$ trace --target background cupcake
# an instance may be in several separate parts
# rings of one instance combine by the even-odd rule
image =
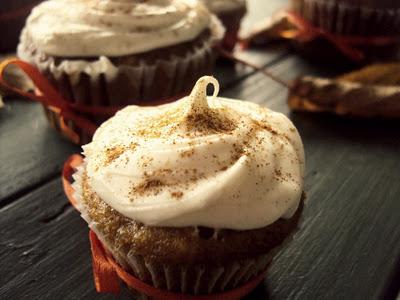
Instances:
[[[238,33],[240,28],[240,24],[242,19],[246,13],[247,9],[245,0],[201,0],[209,9],[212,13],[216,14],[223,24],[226,29],[225,35],[222,44],[226,50],[232,50],[235,46],[238,39]]]
[[[354,42],[354,47],[362,50],[365,54],[365,58],[372,59],[392,59],[398,57],[399,49],[399,44],[398,37],[400,33],[400,2],[393,0],[384,0],[380,1],[368,0],[291,0],[291,9],[308,21],[314,26],[337,36],[370,38],[369,42]],[[314,43],[303,49],[321,60],[331,60],[338,54],[333,52],[333,45],[323,45],[323,50],[322,52],[320,44]]]
[[[64,98],[72,103],[92,107],[120,107],[132,103],[144,105],[150,102],[173,97],[188,91],[200,75],[210,73],[214,64],[213,46],[222,34],[221,26],[202,4],[186,0],[141,1],[95,0],[84,1],[78,0],[45,1],[33,10],[22,33],[18,50],[19,57],[35,65],[60,92]],[[97,122],[105,119],[93,118]]]
[[[146,107],[129,106],[101,126],[96,133],[92,142],[84,147],[85,163],[75,176],[74,187],[82,216],[96,233],[107,249],[124,269],[143,281],[161,289],[188,294],[208,294],[232,289],[247,282],[265,270],[279,246],[297,227],[302,208],[302,198],[304,167],[304,155],[301,140],[294,126],[285,116],[247,102],[212,97],[206,98],[207,83],[214,83],[215,95],[218,91],[218,83],[212,77],[202,77],[190,96],[176,102],[156,107]]]
[[[400,11],[400,2],[393,0],[381,0],[377,1],[371,0],[292,0],[292,8],[316,26],[333,33],[342,35],[373,36],[396,34],[400,34],[400,21],[399,17]]]

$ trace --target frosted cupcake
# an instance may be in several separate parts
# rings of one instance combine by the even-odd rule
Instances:
[[[247,9],[245,0],[201,0],[208,8],[212,13],[216,14],[223,24],[226,29],[226,32],[222,44],[226,50],[232,50],[235,46],[238,39],[238,34],[240,27],[241,21],[246,13]]]
[[[147,1],[131,0],[54,0],[43,2],[34,9],[28,19],[21,35],[18,51],[18,56],[36,66],[61,93],[64,98],[70,102],[91,107],[119,107],[131,104],[143,105],[161,100],[166,101],[190,90],[198,77],[211,72],[215,61],[212,47],[223,36],[223,29],[218,20],[200,3],[188,0],[151,0]]]
[[[91,143],[83,147],[85,156],[84,164],[74,176],[78,207],[83,217],[118,263],[128,272],[152,286],[174,292],[197,295],[215,293],[233,289],[247,282],[265,271],[277,249],[297,227],[302,208],[304,157],[302,142],[296,128],[285,116],[254,104],[236,100],[217,98],[218,83],[213,77],[203,77],[197,83],[190,96],[173,103],[155,107],[128,106],[102,125],[97,131]],[[212,97],[206,97],[206,88],[209,83],[213,84],[215,93]]]

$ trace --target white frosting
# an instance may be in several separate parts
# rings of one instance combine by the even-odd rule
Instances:
[[[243,230],[263,227],[281,218],[290,218],[297,209],[303,191],[304,155],[301,139],[295,127],[284,115],[248,102],[215,97],[218,92],[218,83],[213,77],[202,77],[197,83],[191,95],[176,102],[156,107],[146,107],[130,106],[120,111],[97,130],[91,143],[83,147],[89,185],[106,203],[125,216],[148,225],[177,227],[188,226],[202,226]],[[208,83],[214,84],[214,96],[206,98],[206,88]]]
[[[27,21],[24,32],[35,45],[43,52],[54,56],[81,57],[106,55],[104,56],[119,56],[140,53],[193,40],[202,32],[211,26],[213,20],[207,9],[200,2],[193,0],[149,0],[145,1],[137,0],[51,0],[42,3],[33,9]]]
[[[126,77],[134,81],[140,81],[144,76],[152,79],[158,64],[162,64],[165,69],[175,70],[178,66],[185,70],[190,63],[202,64],[206,53],[210,53],[212,47],[221,40],[225,32],[221,22],[214,16],[212,16],[211,31],[211,35],[210,39],[204,41],[203,44],[196,47],[190,56],[177,57],[168,57],[147,63],[143,61],[137,65],[125,65],[121,68],[113,64],[109,57],[101,55],[95,60],[75,59],[65,59],[61,63],[57,63],[54,57],[50,57],[44,61],[40,55],[32,55],[31,50],[26,47],[26,28],[21,35],[21,41],[17,49],[18,57],[33,64],[42,71],[50,70],[53,76],[59,78],[65,74],[72,78],[73,82],[79,80],[81,73],[88,74],[94,81],[99,76],[105,76],[108,80],[112,80],[117,76],[119,72],[123,72]]]
[[[244,0],[199,0],[204,3],[210,11],[217,14],[223,12],[234,10],[240,8],[242,8],[246,6],[246,1]]]

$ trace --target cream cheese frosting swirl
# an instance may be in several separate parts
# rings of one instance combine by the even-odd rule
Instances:
[[[240,8],[242,8],[246,6],[246,1],[244,0],[199,0],[201,1],[205,4],[210,11],[217,14],[223,12],[234,10]]]
[[[301,139],[293,124],[283,115],[251,103],[216,97],[219,88],[216,79],[207,76],[199,79],[190,96],[173,103],[155,107],[130,106],[122,110],[98,129],[91,143],[83,147],[86,164],[86,172],[89,185],[103,200],[122,215],[151,226],[181,227],[186,226],[200,226],[244,230],[265,227],[280,218],[290,218],[297,209],[303,191],[304,155]],[[209,83],[214,84],[214,96],[207,97],[206,88]]]
[[[194,0],[149,0],[145,1],[137,0],[51,0],[42,3],[33,9],[27,21],[22,36],[27,38],[44,53],[55,56],[75,57],[104,56],[120,56],[141,53],[151,50],[165,47],[193,40],[202,32],[208,28],[214,26],[215,21],[204,5]]]

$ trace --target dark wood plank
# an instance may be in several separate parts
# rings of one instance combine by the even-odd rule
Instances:
[[[42,109],[38,104],[25,101],[13,100],[8,100],[5,107],[0,110],[0,180],[0,206],[7,203],[13,195],[17,196],[58,174],[64,159],[71,153],[78,151],[78,147],[75,147],[58,135],[53,129],[49,127],[43,114]]]
[[[109,294],[102,297],[96,294],[93,284],[91,269],[90,246],[88,240],[88,230],[86,224],[67,202],[61,188],[60,179],[55,179],[41,188],[0,210],[0,251],[2,275],[0,279],[0,299],[110,299]]]
[[[78,152],[79,148],[72,145],[59,136],[48,125],[39,106],[28,102],[10,100],[6,102],[6,107],[0,111],[0,159],[1,163],[0,168],[0,207],[16,199],[20,196],[52,178],[59,173],[62,162],[73,152]],[[221,82],[222,88],[230,86],[255,72],[255,70],[220,61],[217,66],[215,75]],[[241,53],[240,56],[261,66],[268,65],[283,58],[287,52],[285,46],[275,45],[267,51],[255,50],[249,50]],[[252,0],[249,4],[249,13],[244,22],[244,29],[248,28],[262,17],[272,13],[285,4],[286,0],[275,1],[273,5]]]

